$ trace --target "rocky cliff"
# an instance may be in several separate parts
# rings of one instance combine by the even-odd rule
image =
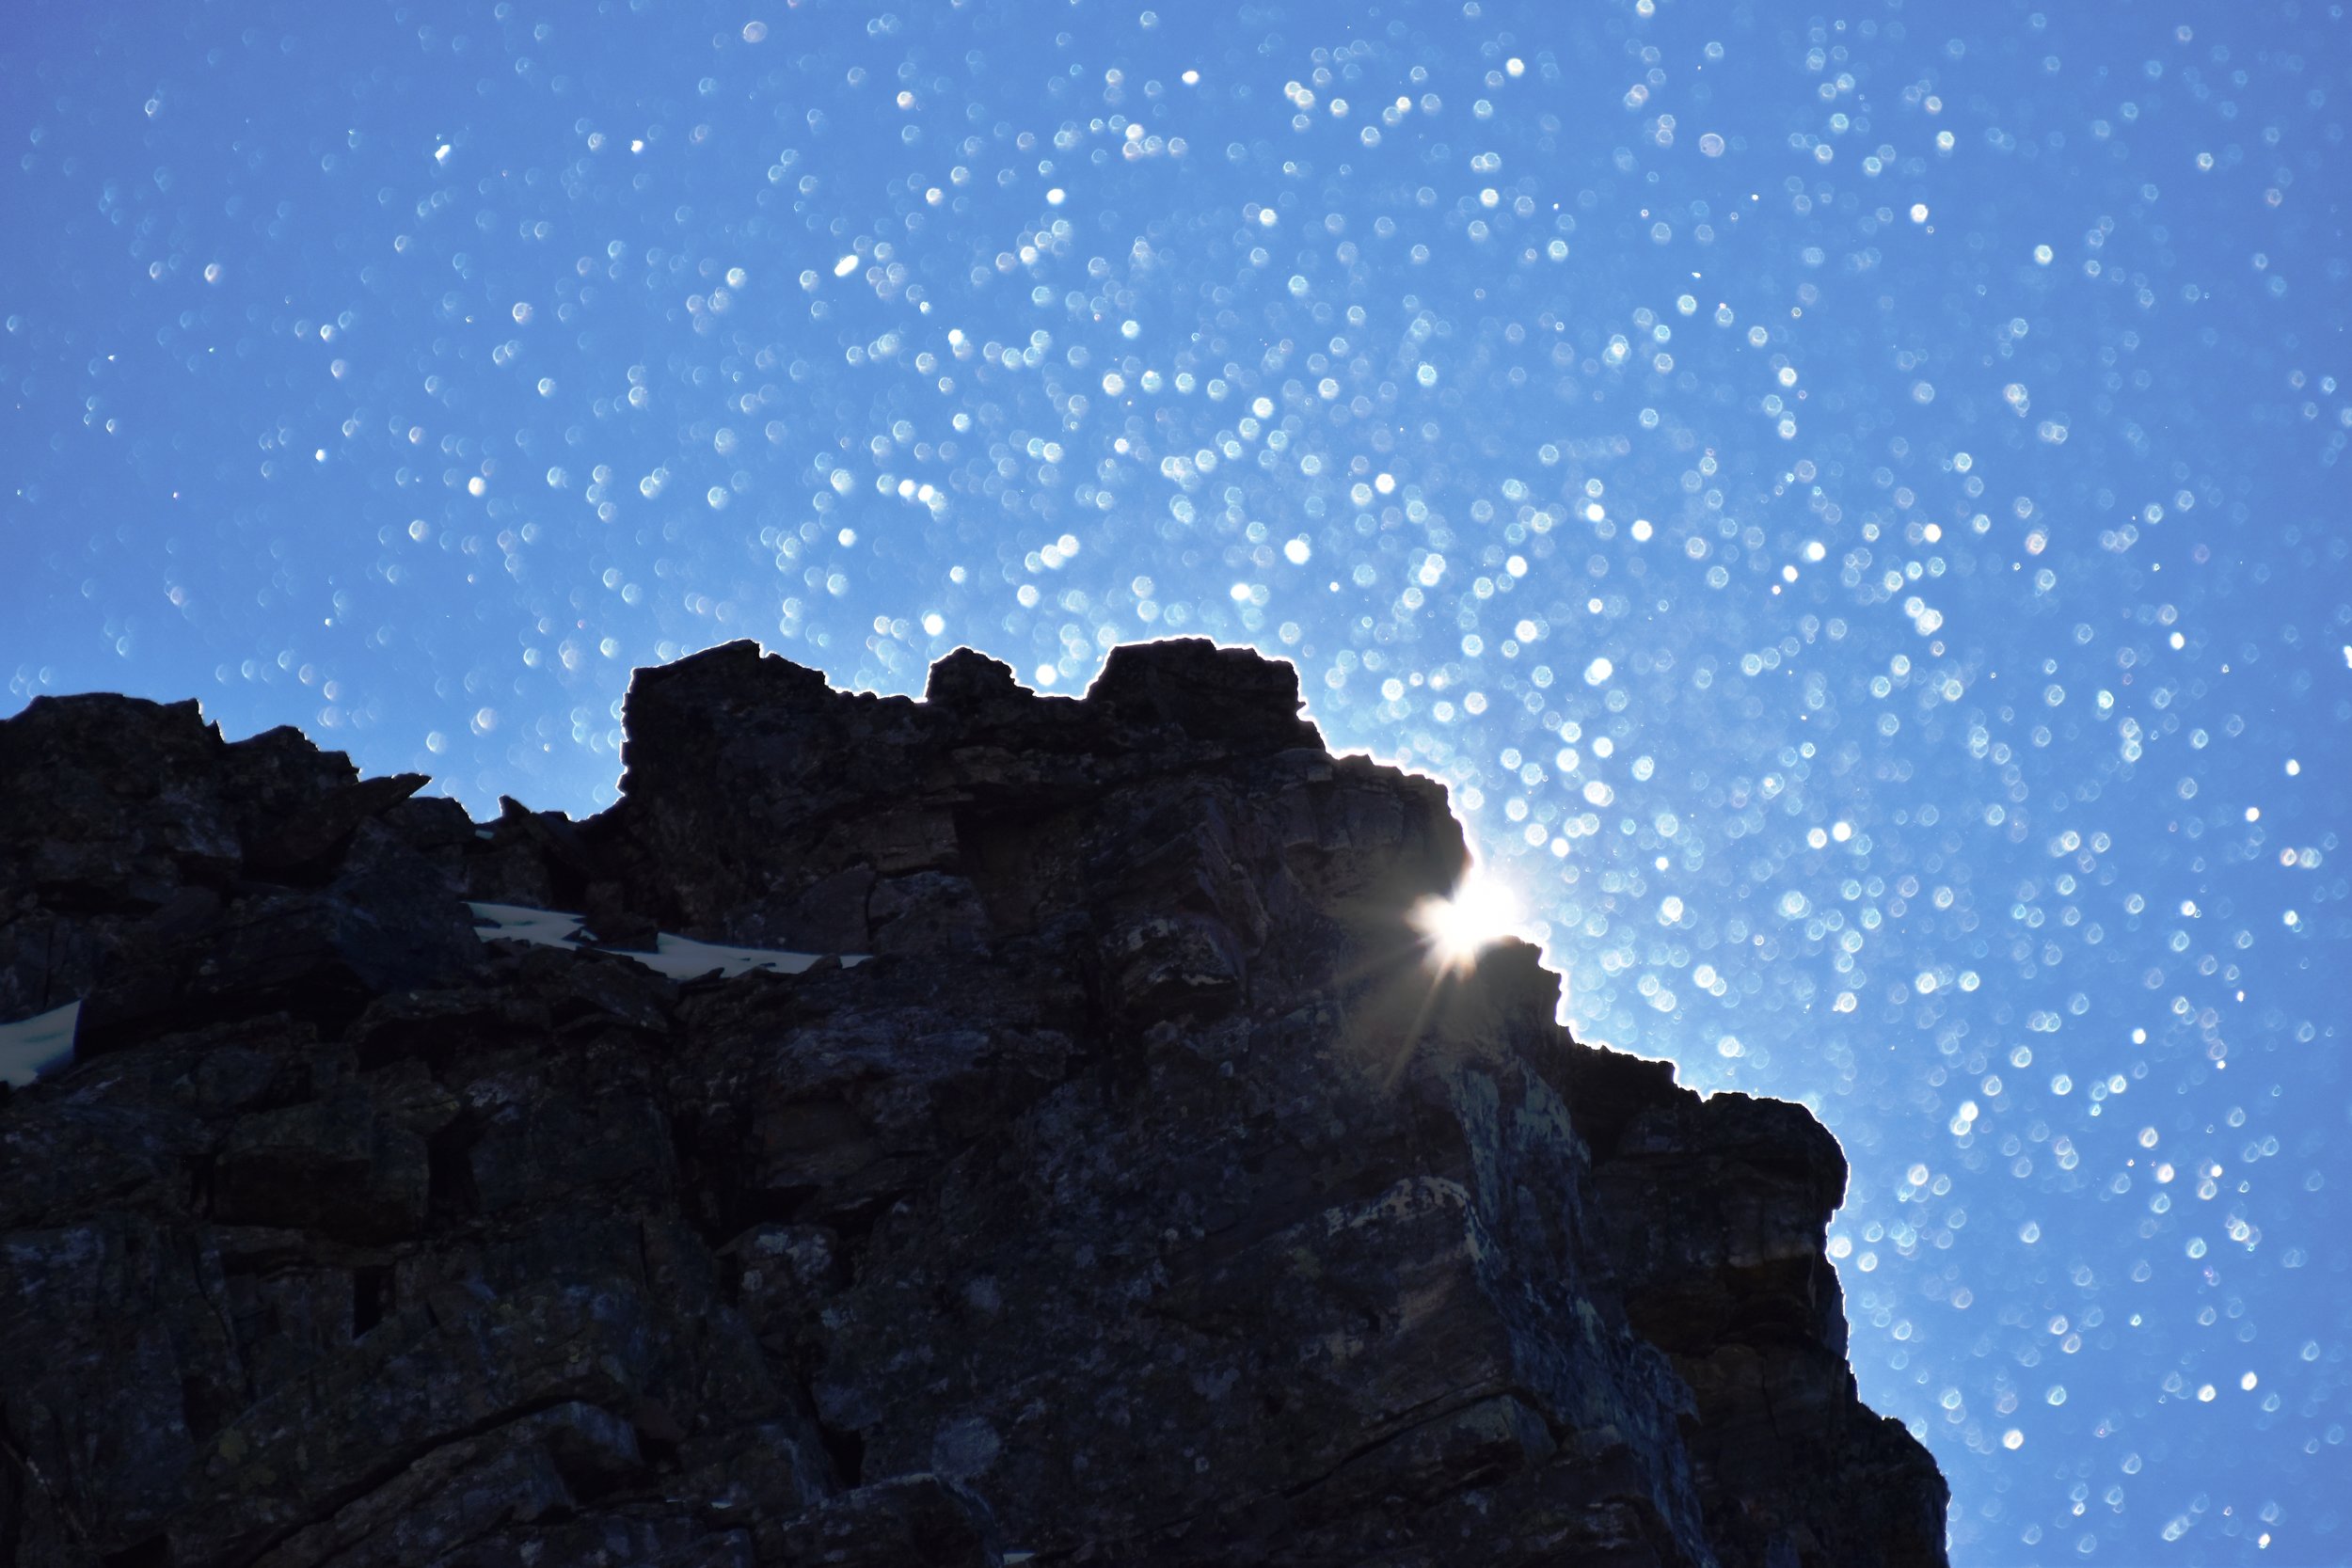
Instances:
[[[1941,1563],[1945,1485],[1922,1448],[1856,1402],[1823,1227],[1846,1177],[1835,1141],[1797,1105],[1680,1090],[1665,1066],[1580,1045],[1555,1022],[1557,981],[1509,942],[1454,977],[1424,964],[1406,913],[1462,873],[1465,843],[1436,784],[1324,751],[1287,665],[1181,641],[1117,650],[1084,701],[1037,697],[968,651],[937,665],[925,702],[831,691],[818,674],[738,642],[635,677],[621,802],[581,823],[514,805],[485,826],[409,776],[370,780],[289,729],[226,743],[190,703],[44,697],[0,725],[0,1022],[22,1087],[0,1090],[0,1561],[43,1566],[1143,1563],[1831,1565]]]

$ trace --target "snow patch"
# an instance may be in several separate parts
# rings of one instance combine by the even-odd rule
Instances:
[[[61,1007],[0,1027],[0,1081],[18,1087],[27,1085],[41,1074],[56,1070],[71,1062],[80,1005],[78,1000]]]
[[[822,955],[709,943],[664,932],[658,936],[658,952],[647,953],[603,948],[677,980],[716,973],[728,979],[758,968],[784,974],[799,974],[813,966]],[[581,947],[582,916],[503,904],[469,901],[478,920],[477,934],[486,939],[518,940],[574,950]],[[865,961],[867,955],[841,955],[840,961],[845,969]]]
[[[584,923],[580,915],[502,904],[469,901],[469,906],[477,916],[477,933],[483,937],[522,941],[549,945],[572,946]]]

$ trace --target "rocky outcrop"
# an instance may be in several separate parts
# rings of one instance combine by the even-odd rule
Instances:
[[[922,703],[830,690],[819,675],[739,642],[636,677],[621,802],[583,823],[514,805],[482,826],[409,777],[370,781],[289,730],[227,744],[190,704],[43,697],[0,726],[0,1021],[73,1022],[72,1057],[0,1101],[0,1560],[30,1565],[818,1564],[1138,1563],[1862,1565],[1941,1563],[1945,1487],[1924,1449],[1856,1402],[1822,1230],[1846,1174],[1836,1143],[1798,1106],[1680,1090],[1665,1066],[1581,1046],[1555,1022],[1557,981],[1511,942],[1451,977],[1423,963],[1406,911],[1459,878],[1466,848],[1438,785],[1322,749],[1286,665],[1186,641],[1117,650],[1085,701],[1037,697],[975,653],[943,660]],[[575,911],[555,923],[465,903]]]

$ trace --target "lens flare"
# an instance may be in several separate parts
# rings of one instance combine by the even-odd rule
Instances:
[[[1523,916],[1518,899],[1507,887],[1473,869],[1448,898],[1425,898],[1411,911],[1410,922],[1422,937],[1432,967],[1450,972],[1466,972],[1475,967],[1478,956],[1486,947],[1517,933]]]

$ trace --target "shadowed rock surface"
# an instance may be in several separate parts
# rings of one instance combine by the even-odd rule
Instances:
[[[72,1062],[0,1099],[0,1561],[57,1568],[1078,1563],[1939,1565],[1946,1488],[1924,1449],[1856,1402],[1823,1229],[1846,1180],[1836,1142],[1799,1106],[1677,1089],[1666,1066],[1579,1045],[1554,1022],[1558,982],[1515,943],[1442,984],[1422,961],[1405,913],[1460,875],[1465,844],[1436,784],[1322,750],[1288,666],[1192,641],[1118,649],[1085,701],[1034,697],[999,663],[961,651],[935,666],[925,703],[832,691],[818,674],[738,642],[636,676],[621,802],[584,823],[516,806],[479,827],[412,776],[369,781],[289,729],[226,744],[191,704],[43,697],[0,726],[0,1023],[81,1002]],[[659,934],[868,960],[677,981],[641,964]],[[564,947],[480,937],[464,899],[581,912],[587,940]]]

